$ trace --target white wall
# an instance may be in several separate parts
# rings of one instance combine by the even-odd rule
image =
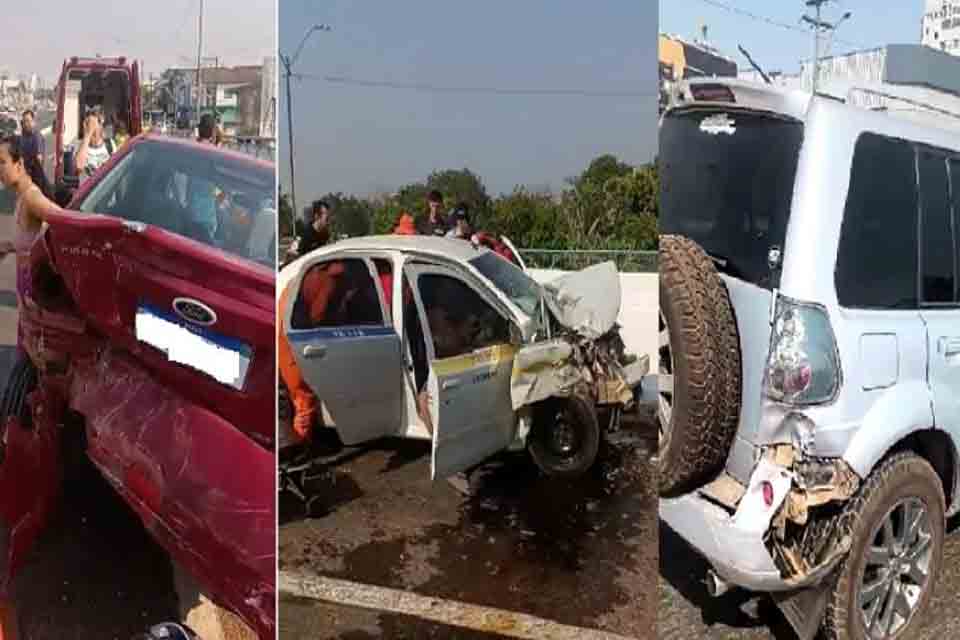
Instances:
[[[640,273],[621,273],[621,308],[618,322],[622,327],[621,334],[628,351],[640,355],[649,354],[651,370],[655,373],[657,365],[657,354],[658,274]],[[546,282],[563,275],[566,271],[530,269],[529,274],[539,282]]]

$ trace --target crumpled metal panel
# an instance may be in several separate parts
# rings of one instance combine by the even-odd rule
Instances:
[[[216,414],[189,402],[157,382],[126,354],[108,350],[97,360],[74,367],[70,405],[86,417],[89,455],[104,475],[135,509],[152,535],[209,591],[212,598],[237,613],[265,639],[275,637],[275,457]]]
[[[588,339],[596,339],[610,331],[615,325],[621,307],[621,292],[619,275],[615,263],[605,262],[574,273],[562,276],[543,285],[547,294],[545,298],[550,309],[561,324]]]

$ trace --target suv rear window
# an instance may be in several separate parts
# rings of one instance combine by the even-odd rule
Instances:
[[[849,188],[841,231],[835,276],[838,301],[843,307],[857,308],[903,309],[918,307],[918,207],[916,151],[909,142],[865,132],[856,144]]]
[[[803,124],[796,120],[765,114],[736,111],[697,110],[677,112],[666,117],[660,132],[661,205],[660,233],[683,235],[699,243],[718,263],[720,270],[767,289],[778,285],[768,265],[768,254],[772,248],[783,249],[803,133]]]

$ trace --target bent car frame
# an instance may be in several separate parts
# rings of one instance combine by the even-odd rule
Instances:
[[[18,361],[3,398],[3,457],[0,466],[0,529],[3,533],[3,583],[8,584],[54,508],[62,479],[62,446],[65,430],[77,434],[85,455],[132,508],[178,567],[189,573],[214,602],[238,614],[262,638],[274,637],[275,533],[274,391],[275,385],[274,274],[276,216],[273,164],[194,143],[147,135],[132,140],[80,188],[69,209],[50,211],[46,228],[33,247],[31,265],[33,295],[23,300],[21,324],[29,357]],[[196,202],[218,203],[216,233],[194,223]]]
[[[431,473],[434,480],[470,469],[500,451],[528,448],[537,465],[547,474],[571,477],[584,473],[594,462],[604,430],[617,427],[621,410],[632,405],[649,361],[626,354],[615,323],[621,298],[616,268],[610,262],[541,286],[522,270],[490,250],[460,240],[415,236],[382,236],[345,240],[300,258],[280,271],[278,292],[290,291],[278,313],[302,374],[321,402],[322,426],[334,428],[347,446],[387,436],[421,439],[432,441]],[[322,290],[329,292],[323,300],[309,299],[309,278],[334,278],[338,281]]]
[[[942,564],[946,518],[960,510],[958,447],[960,440],[960,293],[955,229],[960,221],[960,136],[945,129],[854,107],[834,99],[731,80],[697,81],[684,85],[679,102],[665,114],[661,130],[661,223],[660,423],[661,518],[710,562],[710,589],[715,596],[733,586],[771,594],[802,638],[811,638],[820,629],[829,639],[907,638],[920,622]]]

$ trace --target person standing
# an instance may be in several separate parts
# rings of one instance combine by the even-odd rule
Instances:
[[[107,162],[114,151],[114,144],[112,139],[105,138],[103,134],[103,119],[102,110],[95,106],[88,109],[84,122],[82,136],[76,145],[76,175],[82,179],[88,178],[96,172],[101,166]]]
[[[438,190],[432,190],[427,195],[427,215],[421,219],[418,225],[418,233],[423,235],[444,237],[449,229],[446,221],[442,213],[443,201],[443,196]]]
[[[45,148],[45,140],[43,136],[36,128],[35,114],[33,110],[28,109],[23,112],[21,120],[21,147],[26,168],[33,181],[47,197],[50,193],[50,185],[44,170]]]
[[[447,237],[465,240],[470,240],[473,233],[469,218],[469,206],[462,202],[453,211],[448,218],[447,223],[449,230],[446,234]]]
[[[298,255],[305,255],[329,243],[331,238],[331,229],[332,215],[329,203],[323,200],[317,200],[311,205],[312,220],[305,226],[298,245]]]

